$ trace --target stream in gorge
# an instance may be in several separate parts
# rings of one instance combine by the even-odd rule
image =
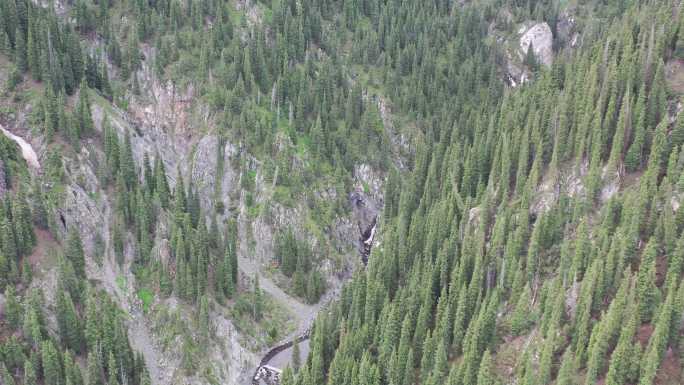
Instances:
[[[272,348],[264,355],[254,373],[251,385],[278,385],[280,382],[280,376],[283,370],[292,362],[294,350],[293,348],[295,340],[299,343],[300,357],[300,362],[304,362],[309,353],[310,347],[309,339],[315,317],[309,320],[303,333],[295,336],[292,340],[279,344]],[[372,221],[369,227],[361,231],[361,235],[359,239],[359,251],[364,267],[367,265],[377,228],[377,216]],[[319,308],[319,312],[327,307],[325,306],[336,298],[339,292],[335,292],[323,301],[325,304]]]

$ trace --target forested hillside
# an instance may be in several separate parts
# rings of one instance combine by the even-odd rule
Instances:
[[[0,383],[20,385],[231,384],[261,383],[252,374],[286,346],[290,358],[278,361],[281,385],[310,385],[677,384],[684,381],[684,112],[684,6],[680,1],[356,0],[0,0],[0,254]]]
[[[474,5],[449,13],[436,6],[411,9],[410,2],[403,2],[398,13],[387,7],[389,23],[411,33],[394,32],[405,39],[404,49],[384,51],[389,63],[385,84],[399,106],[419,117],[424,135],[417,148],[413,170],[405,177],[388,179],[382,227],[383,247],[374,249],[367,272],[359,272],[332,311],[317,320],[309,360],[296,376],[286,372],[283,384],[484,384],[507,383],[540,384],[680,384],[683,342],[681,330],[684,307],[682,214],[681,201],[684,119],[679,101],[681,90],[668,86],[665,70],[671,62],[681,60],[682,31],[680,2],[614,2],[585,4],[591,26],[578,49],[560,49],[551,68],[537,68],[534,80],[516,90],[502,88],[496,74],[497,49],[486,44],[493,9]],[[553,5],[539,3],[531,14],[554,22]],[[407,56],[411,65],[401,66]]]

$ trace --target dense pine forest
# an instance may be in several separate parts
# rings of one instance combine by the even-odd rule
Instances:
[[[0,0],[0,227],[0,384],[23,385],[249,384],[265,350],[294,340],[293,357],[279,369],[280,385],[543,385],[666,385],[684,383],[684,6],[677,0]]]
[[[593,8],[598,21],[580,50],[562,51],[550,68],[537,69],[536,80],[518,90],[502,89],[495,74],[497,55],[486,44],[489,8],[465,7],[456,18],[436,5],[418,10],[403,2],[398,13],[387,5],[388,24],[411,30],[405,37],[405,49],[384,51],[389,63],[386,85],[396,103],[419,118],[424,136],[417,146],[413,170],[405,179],[390,173],[385,199],[382,248],[374,251],[367,271],[356,276],[332,311],[317,320],[309,362],[294,376],[286,372],[283,383],[310,384],[483,384],[508,383],[541,384],[633,384],[678,383],[681,379],[666,371],[681,365],[681,322],[684,309],[682,213],[679,209],[684,123],[676,90],[668,89],[665,80],[665,62],[680,59],[683,33],[678,2],[605,2]],[[552,21],[554,17],[550,4],[537,4],[533,11]],[[513,366],[502,373],[502,366],[512,359]],[[522,336],[525,346],[512,350]],[[401,64],[409,57],[408,69]]]

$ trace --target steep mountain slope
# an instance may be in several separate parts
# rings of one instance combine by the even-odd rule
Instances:
[[[0,2],[0,82],[4,85],[0,108],[0,197],[0,285],[5,293],[0,304],[0,377],[5,384],[242,384],[272,380],[260,375],[283,369],[281,384],[595,384],[673,384],[681,381],[684,302],[684,211],[679,209],[684,183],[684,114],[680,113],[684,28],[681,2],[436,0],[110,1],[41,2],[10,0]],[[277,369],[256,370],[265,363]]]
[[[145,44],[126,50],[126,61],[146,57],[133,71],[117,57],[117,37],[94,36],[93,16],[103,11],[86,2],[51,6],[22,2],[2,3],[3,51],[12,62],[3,61],[2,83],[7,85],[2,121],[8,128],[7,134],[35,152],[42,167],[25,168],[15,150],[3,154],[8,197],[27,192],[34,212],[40,211],[51,238],[65,244],[70,236],[82,243],[84,262],[83,287],[102,288],[123,313],[121,320],[131,347],[141,353],[151,383],[247,383],[266,349],[308,330],[318,310],[336,294],[338,285],[360,261],[360,238],[374,220],[382,201],[381,172],[361,163],[352,167],[348,183],[324,181],[304,187],[288,182],[310,167],[307,152],[292,153],[293,141],[277,126],[273,144],[283,163],[274,165],[263,153],[247,149],[242,135],[235,134],[235,145],[218,121],[221,117],[202,96],[197,79],[183,78],[180,86],[150,65],[158,62],[156,50]],[[148,380],[146,376],[131,376],[137,369],[118,373],[109,366],[109,351],[99,352],[97,338],[86,347],[69,345],[53,324],[43,337],[95,363],[86,377],[92,382],[99,366],[104,379],[135,383]],[[18,266],[43,271],[53,279],[34,281],[46,294],[47,306],[39,310],[51,319],[56,305],[54,296],[69,265],[51,262],[66,251],[58,248],[29,266],[30,255],[16,255]],[[294,228],[301,250],[278,257],[296,260],[295,275],[272,269],[277,238]],[[124,4],[110,4],[109,15],[99,14],[99,20],[110,20],[129,37],[133,36],[126,23],[117,26],[117,15],[139,10]],[[86,298],[75,300],[72,329],[89,322]],[[21,358],[5,363],[11,374],[21,379]],[[20,299],[29,295],[13,272],[8,287],[16,283]],[[39,346],[25,345],[23,354],[40,353]],[[76,15],[76,32],[65,16]],[[9,156],[24,177],[16,177]],[[18,338],[26,337],[20,330],[10,327]],[[34,62],[32,48],[43,61]],[[355,188],[354,207],[348,195]],[[260,108],[256,99],[245,103]],[[45,377],[38,364],[37,378]]]

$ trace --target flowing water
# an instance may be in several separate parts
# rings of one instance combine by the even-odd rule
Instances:
[[[5,129],[1,124],[0,126],[0,131],[6,136],[14,141],[20,146],[23,157],[30,166],[36,169],[40,169],[40,164],[38,160],[38,157],[32,146],[27,141]]]

